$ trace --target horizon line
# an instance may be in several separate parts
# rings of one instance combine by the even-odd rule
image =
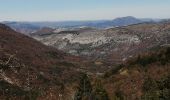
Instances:
[[[113,20],[119,18],[129,17],[133,17],[139,19],[149,19],[153,20],[151,19],[156,20],[165,20],[170,19],[170,18],[153,18],[141,17],[141,18],[133,16],[120,16],[122,17],[116,17],[111,19],[111,18],[106,19],[108,18],[104,19],[105,18],[101,19],[84,19],[80,20],[82,19],[76,19],[78,20],[74,19],[70,20],[72,19],[68,20],[0,20],[0,22],[86,22],[90,21],[88,22],[93,21],[108,21]]]

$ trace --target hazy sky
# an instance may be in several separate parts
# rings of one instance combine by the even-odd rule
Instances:
[[[170,18],[170,0],[0,0],[0,21],[48,21],[79,20],[89,20],[108,19],[112,19],[117,17],[128,16],[133,16],[141,18]]]

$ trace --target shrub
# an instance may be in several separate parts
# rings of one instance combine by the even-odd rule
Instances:
[[[112,75],[116,73],[122,68],[125,66],[123,64],[119,64],[121,65],[115,66],[116,67],[111,70],[105,73],[103,77],[106,78],[107,78]]]
[[[145,81],[143,85],[143,88],[144,92],[147,92],[156,90],[158,88],[157,84],[158,85],[155,80],[152,79],[152,78],[149,78],[145,79]]]
[[[90,98],[92,90],[92,87],[89,79],[87,75],[85,74],[81,74],[79,85],[76,93],[74,97],[74,100],[82,100],[84,98]]]
[[[118,89],[115,93],[115,95],[114,99],[117,100],[126,100],[124,94],[119,90]]]
[[[94,99],[92,100],[109,100],[108,94],[107,93],[105,89],[104,89],[100,80],[96,80],[94,89],[92,94],[93,94],[92,98]]]
[[[142,97],[143,100],[170,100],[170,75],[166,77],[165,77],[158,81],[152,80],[154,79],[149,78],[146,80],[145,81],[143,85],[144,95]]]
[[[27,100],[36,100],[39,95],[39,91],[37,90],[33,90],[27,91],[23,90],[19,87],[18,86],[14,86],[4,81],[0,81],[0,94],[4,95],[2,96],[7,96],[7,98],[11,100],[10,97],[23,97]]]

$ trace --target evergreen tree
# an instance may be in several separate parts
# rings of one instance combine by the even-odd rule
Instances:
[[[121,92],[123,91],[117,90],[115,93],[115,95],[114,99],[117,100],[126,100],[125,97],[125,95]]]
[[[74,98],[74,100],[89,100],[91,96],[92,88],[90,81],[87,75],[86,74],[82,74],[80,78],[80,80],[78,88]]]
[[[142,96],[142,100],[170,100],[170,76],[166,77],[165,77],[158,81],[152,80],[154,79],[149,78],[146,80],[145,80],[143,88],[144,92],[144,95]]]
[[[143,88],[144,92],[148,92],[156,90],[158,87],[158,86],[155,80],[149,77],[145,80],[145,81],[143,85]]]
[[[108,94],[107,93],[105,89],[104,89],[100,80],[96,80],[95,85],[95,87],[93,91],[93,100],[109,100]]]

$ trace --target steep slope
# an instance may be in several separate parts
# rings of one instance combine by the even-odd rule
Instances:
[[[6,99],[18,100],[19,99],[27,99],[25,98],[31,99],[31,100],[36,98],[42,100],[53,99],[57,99],[60,97],[59,96],[64,99],[70,98],[73,92],[71,86],[69,86],[77,80],[76,78],[78,74],[76,70],[77,64],[75,64],[77,57],[71,56],[50,47],[48,47],[40,43],[35,40],[14,31],[10,28],[2,24],[0,24],[0,85],[1,83],[0,90],[0,98],[1,100]]]
[[[159,99],[168,100],[170,99],[169,93],[170,94],[170,67],[170,47],[158,47],[158,48],[151,51],[139,55],[134,58],[128,59],[128,61],[107,72],[102,79],[105,86],[105,88],[109,94],[111,100],[119,99],[126,100],[161,100]]]

